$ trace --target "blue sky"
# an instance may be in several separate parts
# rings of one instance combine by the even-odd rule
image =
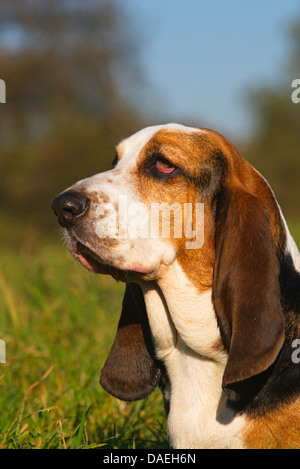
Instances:
[[[300,0],[205,0],[125,0],[132,21],[140,31],[142,64],[147,83],[142,100],[146,106],[154,108],[154,122],[160,123],[163,119],[174,121],[182,121],[214,128],[230,136],[238,138],[247,134],[251,128],[251,116],[246,101],[246,91],[251,88],[280,80],[289,52],[289,43],[286,31],[293,18],[300,15]]]

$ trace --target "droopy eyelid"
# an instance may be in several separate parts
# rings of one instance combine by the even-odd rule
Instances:
[[[177,168],[177,165],[175,164],[163,155],[159,153],[154,153],[148,160],[147,164],[148,166],[149,167],[156,164],[157,161],[161,161],[162,164],[165,164]]]

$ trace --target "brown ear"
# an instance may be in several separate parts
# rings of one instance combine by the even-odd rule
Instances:
[[[115,339],[108,357],[102,370],[100,382],[104,389],[114,396],[122,400],[128,401],[132,401],[144,398],[153,391],[158,384],[160,376],[160,371],[155,361],[150,355],[154,356],[153,347],[142,290],[137,284],[131,283],[126,285],[125,295],[124,295],[121,315]]]
[[[223,188],[219,196],[216,209],[216,228],[215,239],[216,253],[213,284],[213,301],[223,343],[228,352],[228,359],[223,378],[223,389],[231,399],[238,400],[240,396],[236,395],[233,390],[235,384],[252,377],[266,370],[275,360],[282,346],[284,339],[284,328],[280,297],[279,274],[279,264],[276,254],[269,221],[269,212],[264,202],[238,186],[231,188]]]

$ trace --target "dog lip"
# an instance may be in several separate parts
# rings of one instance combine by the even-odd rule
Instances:
[[[114,278],[119,273],[123,272],[143,274],[145,275],[153,273],[155,269],[152,266],[148,267],[143,266],[139,264],[134,265],[129,269],[119,268],[105,263],[94,251],[91,247],[89,243],[84,244],[80,241],[76,240],[76,251],[74,252],[74,256],[83,267],[92,272],[107,275],[112,275]]]
[[[76,245],[76,251],[74,254],[75,257],[81,265],[91,272],[103,274],[109,274],[109,266],[102,263],[98,256],[87,246],[77,240]]]
[[[133,266],[133,268],[129,270],[143,274],[150,274],[154,272],[154,268],[152,266],[148,268],[140,265],[135,265],[137,266]]]

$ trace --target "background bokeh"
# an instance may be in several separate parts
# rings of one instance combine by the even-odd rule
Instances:
[[[92,275],[76,263],[64,244],[57,221],[50,207],[52,199],[61,191],[80,179],[110,168],[116,142],[144,126],[175,121],[186,125],[210,127],[226,135],[239,150],[270,182],[296,240],[300,244],[299,182],[300,178],[300,105],[292,102],[292,81],[300,77],[300,1],[259,0],[150,0],[0,0],[0,79],[6,82],[6,103],[0,103],[0,337],[6,344],[6,362],[0,364],[0,448],[152,448],[169,448],[166,421],[161,394],[157,389],[147,399],[134,403],[124,403],[110,396],[99,386],[99,376],[114,339],[125,286],[109,277]]]
[[[88,0],[84,2],[65,0],[2,0],[0,4],[0,78],[5,80],[7,89],[6,104],[0,104],[0,215],[1,219],[0,240],[11,245],[57,236],[56,221],[50,210],[51,200],[57,193],[77,180],[109,168],[114,154],[114,145],[122,138],[146,125],[175,121],[191,125],[209,127],[224,133],[269,181],[287,218],[295,220],[299,217],[300,135],[300,106],[291,102],[292,80],[300,76],[300,10],[298,1],[226,2],[215,0],[211,2],[172,0],[141,2],[137,0]]]

